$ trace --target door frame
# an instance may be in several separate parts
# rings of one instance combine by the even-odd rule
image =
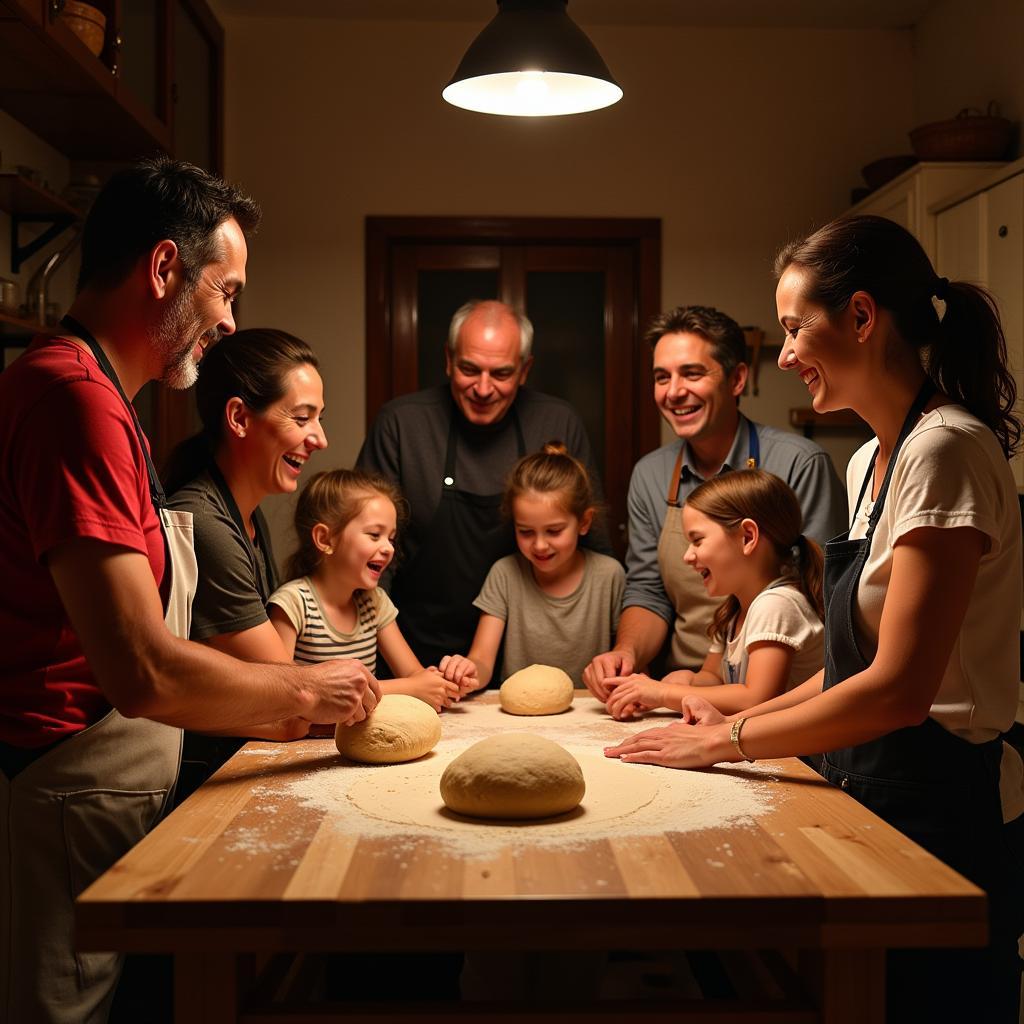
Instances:
[[[628,459],[630,467],[648,452],[660,445],[660,418],[652,398],[653,379],[651,358],[641,337],[646,324],[661,311],[661,219],[652,218],[574,218],[463,216],[367,216],[365,222],[366,314],[366,424],[368,430],[383,403],[409,389],[409,383],[401,374],[403,360],[396,357],[391,310],[393,249],[397,244],[520,245],[538,244],[617,246],[631,258],[634,269],[634,308],[628,313],[632,324],[631,362],[633,370],[620,403],[621,415],[633,421],[633,451],[618,454],[618,460]],[[610,407],[606,396],[606,414]]]

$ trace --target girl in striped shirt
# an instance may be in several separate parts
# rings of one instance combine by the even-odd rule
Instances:
[[[397,621],[398,610],[377,583],[393,557],[399,510],[405,511],[405,502],[397,488],[383,478],[357,470],[332,470],[314,475],[300,496],[295,511],[295,526],[300,544],[286,566],[290,581],[274,592],[268,601],[271,622],[297,663],[312,663],[338,657],[357,659],[376,675],[378,648],[397,677],[380,681],[382,693],[405,693],[422,699],[439,711],[459,698],[459,687],[433,669],[424,669],[401,634]]]

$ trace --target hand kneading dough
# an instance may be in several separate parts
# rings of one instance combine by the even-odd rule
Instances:
[[[506,819],[528,819],[549,817],[567,812],[577,807],[585,793],[585,780],[579,764],[569,752],[552,740],[527,733],[503,733],[485,739],[471,746],[449,764],[441,776],[440,790],[443,801],[452,811],[475,817]]]
[[[352,726],[337,725],[334,739],[339,752],[349,759],[365,763],[388,764],[410,761],[420,757],[434,748],[441,736],[440,718],[430,705],[412,696],[403,694],[385,694],[374,710],[364,721]]]
[[[519,715],[545,715],[562,713],[572,705],[574,689],[572,680],[562,669],[546,665],[534,664],[509,676],[498,690],[501,707],[507,712]]]

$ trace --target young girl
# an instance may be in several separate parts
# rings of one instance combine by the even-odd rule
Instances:
[[[613,558],[578,547],[579,538],[589,531],[596,511],[587,470],[560,442],[549,442],[537,453],[524,457],[512,469],[504,496],[503,512],[512,520],[519,552],[500,559],[491,569],[474,604],[482,613],[468,657],[456,654],[443,657],[438,669],[464,692],[486,686],[493,676],[498,651],[504,636],[503,678],[536,662],[563,668],[579,687],[583,670],[596,653],[609,649],[617,625],[625,583],[623,567]]]
[[[396,621],[398,612],[386,593],[378,588],[378,581],[393,557],[398,511],[406,506],[397,488],[383,478],[354,470],[335,470],[316,474],[299,497],[294,519],[300,545],[286,566],[290,581],[275,591],[269,599],[271,621],[295,662],[312,663],[338,657],[358,659],[375,674],[378,648],[398,678],[379,681],[383,693],[406,693],[422,699],[438,711],[459,698],[459,687],[432,669],[425,670],[406,643]]]
[[[708,594],[727,598],[715,613],[709,633],[713,642],[700,672],[676,671],[657,682],[642,673],[610,681],[615,687],[606,705],[613,717],[621,719],[659,706],[681,711],[683,699],[696,691],[725,714],[740,711],[785,692],[821,670],[824,658],[822,583],[822,552],[816,543],[802,535],[802,514],[795,494],[781,479],[762,470],[744,470],[713,477],[693,491],[682,510],[684,531],[690,543],[683,560],[702,576]]]

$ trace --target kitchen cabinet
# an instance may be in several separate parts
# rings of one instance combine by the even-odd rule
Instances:
[[[930,207],[946,195],[970,185],[991,170],[1003,166],[997,163],[973,162],[922,162],[915,165],[867,197],[847,211],[852,214],[871,214],[885,217],[900,224],[917,237],[934,263],[936,253],[936,218]]]
[[[107,162],[132,160],[160,152],[177,153],[176,121],[208,125],[201,147],[189,146],[207,168],[218,171],[222,164],[220,128],[223,69],[223,33],[205,0],[93,0],[107,18],[105,46],[99,57],[93,55],[69,28],[60,14],[63,0],[0,0],[0,107],[70,159]],[[181,61],[176,48],[176,29],[186,58],[199,58],[200,67]],[[203,45],[198,51],[188,32],[199,34]]]
[[[936,228],[935,266],[939,274],[953,280],[965,280],[981,284],[989,290],[997,302],[1006,340],[1009,361],[1017,386],[1018,398],[1024,396],[1024,161],[1019,161],[981,179],[969,189],[946,198],[932,207]],[[1024,458],[1017,456],[1011,461],[1018,490],[1024,492]]]
[[[0,0],[0,108],[73,161],[75,172],[107,175],[120,164],[165,152],[220,173],[223,165],[223,31],[205,0],[91,0],[107,17],[104,48],[98,57],[87,49],[59,15],[64,0]],[[189,397],[160,388],[146,388],[137,405],[158,460],[193,428]],[[31,331],[24,321],[0,316],[0,339],[19,345]],[[12,222],[12,270],[17,273],[20,259],[35,252],[34,244],[19,246],[17,224]],[[23,180],[16,186],[9,183],[0,188],[16,189],[17,201],[40,199]],[[56,196],[43,212],[52,216],[66,216]],[[20,208],[8,208],[0,195],[0,207],[28,222],[31,218]]]

